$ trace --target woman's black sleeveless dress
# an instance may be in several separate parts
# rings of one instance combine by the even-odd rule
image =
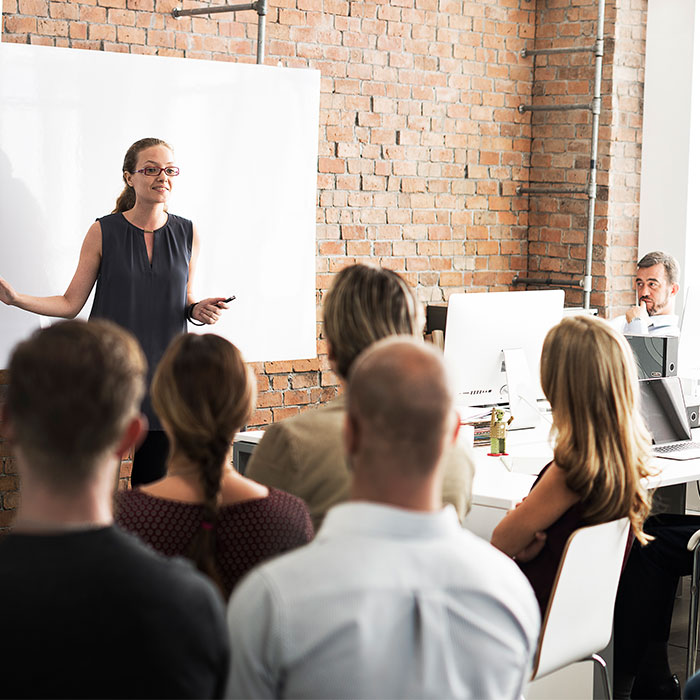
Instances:
[[[148,259],[143,230],[130,224],[121,212],[99,218],[102,234],[102,258],[98,274],[96,291],[90,319],[101,318],[113,321],[132,332],[140,343],[148,362],[148,384],[149,388],[156,367],[171,340],[186,329],[185,309],[187,298],[187,285],[193,238],[192,221],[170,214],[165,225],[154,232],[152,263]],[[152,481],[164,475],[167,446],[161,424],[154,412],[147,392],[141,409],[149,420],[149,436],[135,456],[132,472],[132,485]]]

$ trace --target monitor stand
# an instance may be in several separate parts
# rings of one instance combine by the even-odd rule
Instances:
[[[537,407],[537,395],[524,352],[522,348],[503,349],[506,374],[510,411],[513,420],[508,429],[513,430],[527,428],[533,428],[539,425],[541,417]]]

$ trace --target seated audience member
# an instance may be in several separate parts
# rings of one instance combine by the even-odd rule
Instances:
[[[254,385],[239,350],[225,339],[215,335],[183,334],[172,341],[156,370],[152,387],[153,406],[163,425],[171,447],[166,476],[158,482],[116,494],[116,524],[138,536],[159,552],[168,555],[186,555],[218,583],[227,599],[240,577],[258,563],[272,556],[304,544],[314,536],[307,507],[299,498],[273,488],[268,488],[238,474],[232,466],[232,443],[235,433],[249,418],[255,398]]]
[[[144,424],[138,409],[144,392],[145,359],[135,338],[109,321],[67,321],[41,330],[15,348],[10,363],[10,382],[2,429],[13,451],[21,481],[21,500],[11,533],[0,542],[0,594],[4,632],[0,642],[3,696],[17,698],[221,698],[228,672],[229,656],[223,602],[214,585],[185,560],[164,558],[112,524],[112,495],[121,455],[142,435]]]
[[[640,480],[646,476],[650,441],[639,412],[636,368],[628,343],[605,322],[589,316],[579,316],[564,319],[548,333],[544,342],[541,360],[541,386],[553,412],[554,460],[541,471],[529,495],[499,523],[492,534],[492,544],[516,560],[534,588],[541,610],[544,615],[565,544],[572,532],[578,527],[629,517],[633,535],[642,542],[647,541],[641,527],[649,510],[649,498]]]
[[[232,668],[226,696],[240,698],[498,698],[519,698],[530,669],[539,629],[539,612],[529,584],[513,562],[482,540],[462,528],[452,505],[441,508],[442,454],[456,436],[457,420],[442,358],[433,347],[407,337],[382,340],[356,359],[348,382],[344,442],[352,474],[349,502],[332,507],[313,543],[255,569],[241,583],[230,600],[228,617],[232,646]]]
[[[616,329],[625,334],[678,336],[680,332],[678,316],[674,313],[675,299],[679,289],[679,265],[675,258],[663,252],[655,251],[645,255],[638,263],[635,282],[637,305],[628,309],[625,315],[614,318],[611,322]]]
[[[692,574],[693,552],[687,550],[688,539],[700,528],[700,516],[668,513],[660,513],[649,518],[645,524],[645,530],[652,539],[644,548],[634,544],[621,578],[616,601],[614,632],[614,698],[681,698],[679,679],[671,671],[668,659],[668,643],[676,594],[680,577]],[[700,680],[696,680],[689,688],[698,694]]]
[[[319,407],[267,427],[263,438],[249,461],[246,474],[259,482],[285,490],[302,498],[308,504],[316,531],[330,507],[348,499],[350,491],[350,474],[346,465],[342,441],[342,427],[346,411],[345,397],[341,396]],[[357,356],[372,343],[385,337],[400,334],[420,336],[423,324],[422,314],[413,293],[401,276],[391,270],[360,264],[349,266],[338,273],[323,303],[324,328],[331,365],[343,386]],[[455,446],[446,452],[443,489],[443,501],[454,505],[461,521],[468,509],[473,469],[471,458],[461,446]]]

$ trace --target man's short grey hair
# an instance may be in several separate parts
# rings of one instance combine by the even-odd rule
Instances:
[[[680,275],[678,262],[674,257],[661,251],[653,251],[643,256],[638,263],[638,268],[648,268],[658,264],[662,264],[665,270],[668,282],[671,284],[678,284]]]

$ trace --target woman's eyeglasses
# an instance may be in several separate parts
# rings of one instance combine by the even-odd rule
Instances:
[[[174,177],[178,175],[180,171],[178,167],[172,166],[165,167],[161,168],[153,166],[148,166],[133,172],[143,174],[150,177],[159,176],[163,172],[169,177]]]

